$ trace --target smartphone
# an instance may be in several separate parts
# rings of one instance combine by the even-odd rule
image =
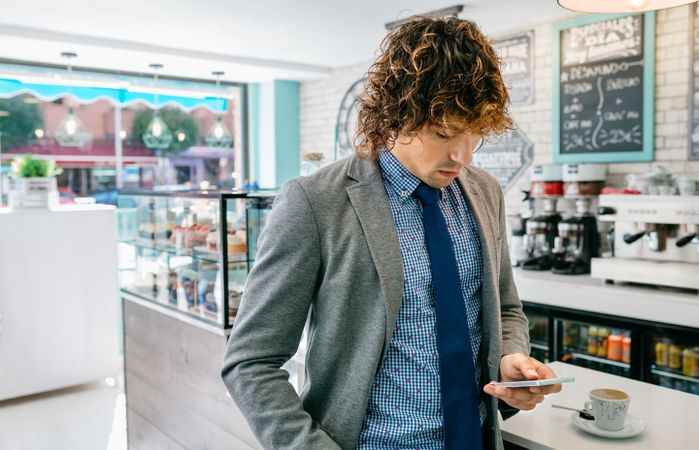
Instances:
[[[490,384],[494,386],[510,387],[514,388],[525,387],[534,387],[565,383],[575,381],[575,377],[559,377],[555,378],[534,380],[510,381],[506,382],[491,382]]]

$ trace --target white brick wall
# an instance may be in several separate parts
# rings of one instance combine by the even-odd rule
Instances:
[[[340,105],[343,97],[348,89],[365,74],[372,62],[371,59],[354,65],[333,70],[328,78],[320,80],[302,83],[300,87],[300,125],[301,153],[312,152],[323,152],[327,162],[333,160],[335,140],[335,126]]]
[[[675,173],[699,173],[699,161],[687,161],[688,146],[687,133],[688,124],[689,68],[690,63],[689,24],[690,5],[656,12],[655,162],[651,163],[627,163],[609,164],[608,185],[623,186],[627,173],[648,171],[660,165]],[[342,97],[348,88],[366,72],[372,62],[369,57],[366,61],[350,66],[335,69],[326,80],[301,83],[301,153],[324,151],[327,159],[332,160],[334,146],[336,118]],[[552,48],[553,38],[552,23],[548,22],[535,26],[535,104],[511,109],[511,113],[520,128],[534,144],[534,160],[535,164],[552,162]],[[520,190],[528,188],[528,175],[524,175],[507,193],[506,200],[510,211],[519,208]]]

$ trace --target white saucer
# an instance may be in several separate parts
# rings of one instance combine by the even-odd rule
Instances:
[[[591,434],[603,437],[612,438],[626,438],[635,436],[643,432],[646,428],[646,423],[643,419],[630,414],[627,414],[623,428],[618,431],[610,431],[601,429],[594,424],[594,420],[587,420],[580,417],[579,413],[575,412],[571,416],[573,423],[582,430]]]

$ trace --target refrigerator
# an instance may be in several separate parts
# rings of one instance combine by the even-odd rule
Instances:
[[[524,301],[524,311],[529,320],[531,356],[543,362],[559,361],[699,395],[699,329],[689,328],[606,315],[584,311],[539,305]]]
[[[666,326],[649,329],[644,350],[645,359],[649,362],[644,367],[644,380],[662,386],[699,395],[699,334],[680,328]]]

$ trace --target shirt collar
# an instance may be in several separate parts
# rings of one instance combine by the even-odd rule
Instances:
[[[421,182],[422,181],[405,168],[392,153],[385,149],[381,149],[379,156],[379,163],[384,179],[388,182],[388,186],[396,192],[404,200],[410,197]]]

